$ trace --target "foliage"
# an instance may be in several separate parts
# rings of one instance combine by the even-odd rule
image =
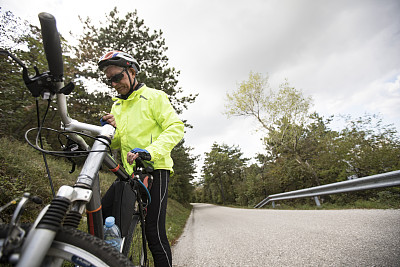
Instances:
[[[348,165],[349,171],[356,177],[362,177],[390,171],[400,169],[400,138],[395,128],[390,125],[383,125],[382,118],[376,115],[366,115],[363,117],[352,119],[348,115],[346,119],[347,125],[341,132],[340,139],[341,144],[346,150],[346,154],[344,155],[344,159]]]
[[[219,145],[214,142],[210,152],[206,153],[206,157],[204,162],[202,182],[203,190],[203,200],[215,203],[230,204],[235,203],[236,199],[240,196],[240,191],[244,189],[240,185],[243,178],[242,170],[248,160],[247,158],[242,158],[243,154],[237,146],[229,146],[225,144]]]
[[[183,109],[186,109],[188,104],[193,103],[197,95],[192,95],[181,97],[177,96],[184,91],[177,86],[179,71],[168,66],[168,58],[165,54],[167,49],[161,30],[150,32],[149,28],[145,26],[144,21],[137,16],[137,11],[125,13],[125,16],[121,17],[116,7],[108,14],[107,14],[99,27],[95,26],[89,18],[83,21],[84,34],[80,37],[78,46],[75,49],[75,53],[78,59],[79,69],[79,75],[96,79],[100,81],[102,77],[101,73],[97,68],[97,61],[106,51],[115,50],[123,51],[133,55],[139,62],[141,69],[138,75],[138,80],[145,83],[150,87],[163,90],[169,95],[171,102],[178,114],[182,113]]]
[[[273,189],[272,194],[342,181],[352,178],[363,177],[371,175],[400,169],[400,144],[397,131],[391,127],[382,125],[379,119],[377,124],[372,124],[374,116],[368,116],[356,119],[349,119],[347,127],[339,132],[334,131],[329,128],[329,120],[325,121],[316,114],[311,114],[309,124],[301,128],[302,132],[296,142],[296,150],[287,149],[287,147],[267,142],[266,147],[273,156],[273,160],[264,162],[264,168],[268,169],[266,176],[270,179],[275,179],[274,186],[269,183],[268,188]],[[325,201],[332,203],[344,201],[348,203],[360,199],[377,199],[376,191],[362,191],[360,192],[323,197]]]
[[[310,123],[303,127],[299,138],[296,151],[280,146],[274,147],[280,152],[275,154],[270,151],[267,155],[260,154],[256,157],[257,163],[248,165],[240,163],[241,153],[235,157],[233,153],[229,153],[230,146],[214,144],[209,153],[207,153],[201,183],[195,192],[196,201],[223,204],[232,204],[242,206],[253,206],[269,195],[316,186],[316,176],[321,185],[392,171],[400,169],[400,143],[397,131],[389,125],[383,125],[381,119],[374,115],[367,115],[363,117],[354,119],[347,117],[347,126],[339,132],[330,129],[329,124],[332,118],[325,120],[317,114],[312,114],[309,118]],[[328,208],[350,207],[367,208],[398,208],[400,197],[398,188],[378,189],[325,196],[321,198],[322,204]],[[284,201],[283,206],[290,205],[301,208],[305,205],[315,205],[312,200],[300,199]],[[304,161],[305,165],[300,164],[297,157],[301,157]],[[239,147],[234,148],[240,151]],[[230,172],[230,176],[225,174]]]
[[[244,81],[240,84],[238,89],[231,94],[227,93],[226,114],[229,116],[250,116],[256,118],[257,120],[263,127],[268,128],[264,121],[265,121],[265,115],[269,101],[272,93],[269,89],[269,96],[265,91],[270,88],[268,82],[268,77],[264,77],[260,74],[251,72],[248,81]]]
[[[310,97],[307,98],[303,96],[302,92],[290,86],[287,80],[280,85],[280,89],[276,91],[271,88],[268,81],[270,77],[257,73],[250,72],[248,80],[240,83],[236,91],[227,94],[226,111],[227,116],[242,116],[255,118],[265,131],[272,131],[283,122],[286,122],[286,126],[295,125],[302,125],[306,121],[312,101]]]
[[[189,203],[191,200],[194,188],[193,182],[196,171],[196,167],[195,162],[198,158],[198,156],[192,156],[189,152],[193,150],[193,148],[184,146],[184,138],[172,151],[171,156],[175,164],[174,167],[174,173],[170,180],[169,187],[169,196],[174,199],[182,203]]]
[[[19,131],[25,129],[35,126],[35,121],[28,116],[34,108],[30,95],[23,82],[22,77],[22,72],[21,68],[6,56],[2,55],[0,59],[0,112],[0,136],[8,135],[12,135],[22,139],[23,133]],[[22,61],[30,61],[35,55],[30,56],[21,50],[21,43],[31,48],[35,47],[36,42],[35,38],[38,33],[36,28],[30,27],[27,23],[22,21],[11,13],[1,10],[1,25],[0,38],[5,49],[17,55]],[[8,39],[9,35],[12,38]],[[41,67],[39,63],[38,67]]]

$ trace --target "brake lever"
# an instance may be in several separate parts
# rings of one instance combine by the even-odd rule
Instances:
[[[48,72],[40,73],[38,68],[34,65],[35,75],[31,78],[28,73],[28,69],[24,63],[18,58],[6,50],[0,48],[0,53],[8,56],[16,62],[23,68],[22,75],[25,84],[31,93],[33,97],[39,97],[41,94],[44,98],[48,98],[56,93],[54,89],[53,82],[55,81],[59,81]],[[70,94],[73,90],[75,85],[71,82],[59,90],[58,92],[66,95]]]

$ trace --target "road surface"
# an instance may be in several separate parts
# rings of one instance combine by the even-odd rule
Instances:
[[[400,267],[400,210],[296,210],[292,211],[282,210],[240,209],[223,207],[207,204],[193,204],[193,209],[182,236],[173,248],[173,266],[179,267],[214,266],[395,266]]]

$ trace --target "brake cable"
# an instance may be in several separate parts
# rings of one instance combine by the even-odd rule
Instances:
[[[38,135],[40,143],[40,146],[43,150],[43,143],[41,135],[42,125],[43,125],[49,109],[51,101],[48,98],[48,103],[45,114],[43,118],[42,122],[40,122],[40,117],[39,102],[37,96],[35,99],[36,104],[36,108],[38,125]],[[53,199],[55,196],[55,192],[51,176],[47,160],[46,155],[43,151],[42,153],[43,157],[47,174],[49,181],[50,186],[52,191]]]

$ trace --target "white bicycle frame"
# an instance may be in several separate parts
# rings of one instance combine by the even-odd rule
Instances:
[[[84,214],[85,208],[93,210],[101,205],[100,190],[99,183],[98,172],[103,162],[107,155],[107,145],[113,137],[115,133],[115,128],[108,124],[101,126],[97,126],[79,122],[70,118],[67,111],[66,95],[57,93],[57,103],[62,122],[62,128],[67,131],[74,131],[83,132],[91,135],[104,137],[103,142],[96,140],[90,150],[97,151],[105,151],[103,152],[93,152],[89,154],[74,186],[63,185],[57,192],[56,198],[63,198],[69,200],[71,204],[71,208],[78,210],[80,214]],[[17,267],[34,266],[40,266],[56,235],[56,231],[49,229],[38,227],[50,205],[48,205],[40,214],[29,233],[23,245]],[[89,147],[80,135],[72,134],[69,137],[75,141],[83,148],[89,149]],[[102,220],[97,220],[97,224],[100,224],[96,236],[102,237]],[[62,88],[64,83],[60,82],[57,88]]]

